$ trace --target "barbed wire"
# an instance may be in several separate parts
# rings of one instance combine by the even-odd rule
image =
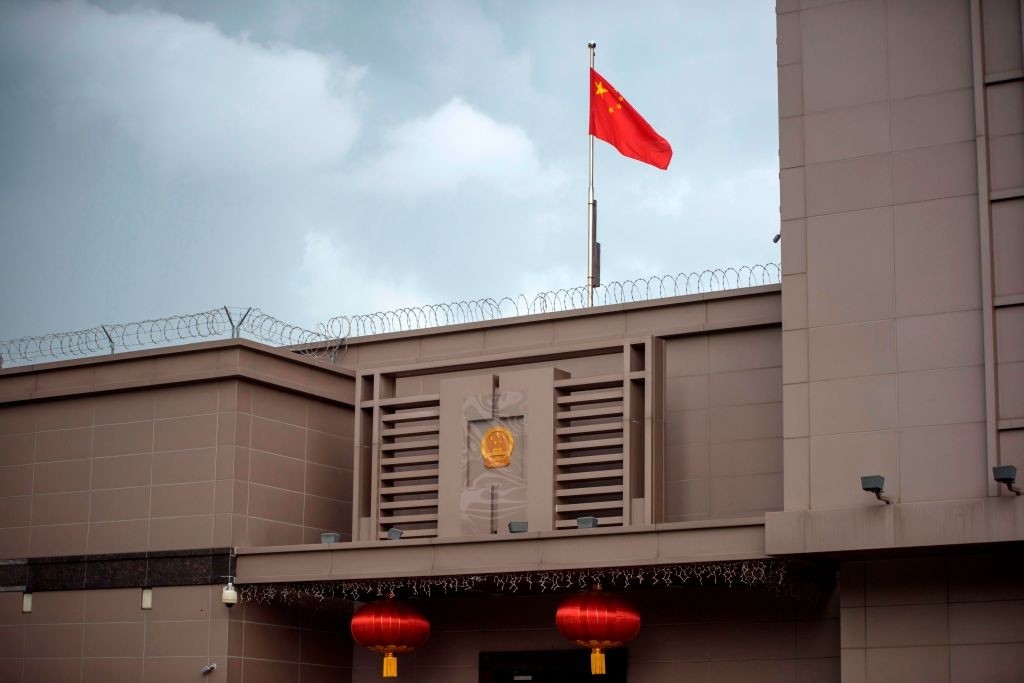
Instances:
[[[347,338],[489,321],[520,316],[582,309],[588,307],[588,287],[583,286],[542,292],[534,295],[457,301],[365,314],[333,317],[312,330],[288,323],[253,307],[223,307],[200,312],[133,322],[101,325],[87,329],[16,338],[0,342],[0,366],[31,363],[43,360],[79,357],[165,346],[210,338],[246,338],[276,346],[289,347],[302,355],[333,360]],[[610,282],[593,290],[593,306],[606,306],[779,283],[782,277],[779,264],[765,264]]]
[[[511,317],[581,309],[588,307],[588,287],[579,287],[544,291],[531,297],[524,296],[478,299],[404,308],[370,314],[336,317],[317,327],[323,335],[332,338],[369,335],[487,321]],[[778,263],[734,268],[707,270],[697,273],[685,273],[611,282],[594,289],[593,306],[612,305],[776,283],[780,283],[781,271]]]
[[[277,346],[311,347],[308,355],[331,357],[343,340],[331,339],[321,334],[280,320],[256,308],[224,307],[200,312],[128,323],[110,324],[81,330],[18,338],[0,342],[0,360],[2,365],[36,362],[40,360],[79,357],[165,346],[208,338],[243,337]]]

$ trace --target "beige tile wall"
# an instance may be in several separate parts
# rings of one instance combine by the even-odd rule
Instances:
[[[992,554],[941,558],[896,559],[845,563],[841,570],[841,618],[842,679],[844,683],[915,681],[971,683],[1019,680],[1024,649],[1024,588],[1017,570],[1020,556]]]
[[[199,679],[199,669],[209,663],[216,663],[219,669],[202,680],[227,681],[228,622],[226,609],[220,603],[220,586],[154,588],[152,610],[141,610],[141,588],[35,593],[31,614],[21,614],[21,593],[0,593],[0,680],[21,683],[62,681],[88,683],[125,683],[142,680],[165,683]]]
[[[343,540],[351,540],[352,458],[354,418],[351,410],[265,387],[239,384],[239,395],[234,486],[236,506],[232,527],[233,546],[284,545],[319,542],[321,531],[341,532]]]
[[[686,521],[737,516],[782,508],[783,444],[782,345],[778,328],[767,328],[667,339],[665,349],[665,479],[666,521]]]
[[[221,380],[0,407],[0,557],[17,557],[316,542],[324,529],[351,535],[351,410],[296,394],[236,380]]]
[[[241,603],[231,611],[229,626],[227,682],[234,683],[338,682],[350,680],[352,644],[348,629],[349,609],[341,603],[326,603],[302,607],[295,605],[288,607]]]
[[[152,610],[141,610],[141,588],[35,593],[32,613],[21,614],[21,593],[0,593],[0,680],[11,683],[50,683],[57,681],[88,683],[178,683],[185,681],[269,683],[349,680],[351,644],[348,634],[348,610],[336,604],[331,609],[291,607],[266,607],[243,603],[229,611],[220,602],[220,586],[155,588]],[[198,671],[210,662],[218,668],[204,677]]]
[[[890,495],[905,502],[988,496],[982,285],[970,11],[970,0],[862,0],[825,3],[777,3],[782,203],[785,509],[857,507],[867,503],[857,481],[861,474],[884,474]],[[987,87],[991,190],[1023,190],[1024,81],[1020,75]],[[1019,302],[996,309],[1000,434],[1004,462],[1019,462],[1014,420],[1024,414],[1024,363],[1015,349],[1024,347]],[[1017,197],[992,202],[994,294],[1006,298],[1024,293],[1024,199]],[[1021,69],[1019,1],[990,0],[983,3],[988,76]]]

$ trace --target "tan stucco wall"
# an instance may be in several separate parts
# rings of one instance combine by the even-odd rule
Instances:
[[[29,682],[76,681],[83,683],[105,683],[111,681],[147,681],[168,683],[194,680],[227,681],[228,612],[220,603],[220,586],[155,587],[152,610],[141,610],[141,588],[34,593],[32,613],[23,614],[21,593],[0,593],[0,680]],[[218,666],[211,676],[201,677],[197,672],[210,662]]]
[[[890,497],[903,504],[998,496],[989,468],[1002,462],[1022,466],[1020,352],[1024,344],[1020,322],[1024,189],[1024,116],[1021,112],[1020,30],[1019,1],[938,0],[927,2],[869,0],[821,4],[779,2],[778,28],[783,290],[785,509],[797,511],[863,507],[868,501],[858,485],[860,475],[883,474]],[[971,13],[981,7],[983,29]]]
[[[350,538],[352,409],[336,400],[351,381],[347,376],[248,348],[217,344],[207,347],[15,371],[0,373],[0,522],[0,557],[8,558],[316,542],[322,530],[337,531]],[[273,375],[278,385],[258,383]]]
[[[1021,559],[1020,553],[860,561],[843,563],[840,574],[842,681],[1012,681],[1020,679],[1021,657],[1024,652],[1024,590],[1017,567]]]

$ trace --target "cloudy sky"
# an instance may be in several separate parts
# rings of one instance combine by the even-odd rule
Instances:
[[[596,176],[604,281],[777,261],[778,193],[774,2],[767,0],[610,2],[601,0],[373,2],[322,0],[251,0],[244,3],[189,0],[2,1],[0,15],[0,339],[203,310],[225,305],[258,306],[277,317],[307,326],[335,315],[361,313],[417,304],[535,292],[584,284],[586,272],[587,40],[598,41],[597,68],[672,143],[675,158],[666,172],[621,156],[605,143],[596,143]]]

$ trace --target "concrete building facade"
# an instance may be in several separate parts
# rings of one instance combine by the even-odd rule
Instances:
[[[353,643],[347,623],[359,605],[392,592],[415,605],[433,625],[427,645],[400,660],[399,679],[422,681],[591,680],[585,656],[554,628],[557,604],[597,583],[631,601],[642,614],[641,632],[625,649],[610,651],[608,681],[983,682],[1024,681],[1024,501],[992,478],[993,466],[1024,466],[1024,63],[1021,0],[780,0],[778,7],[782,284],[349,339],[332,363],[239,339],[0,370],[0,681],[370,681],[380,677],[379,657]],[[884,475],[886,502],[861,489],[864,475]],[[229,576],[241,587],[242,603],[230,610],[220,600]],[[503,433],[508,452],[489,450],[488,437]]]

